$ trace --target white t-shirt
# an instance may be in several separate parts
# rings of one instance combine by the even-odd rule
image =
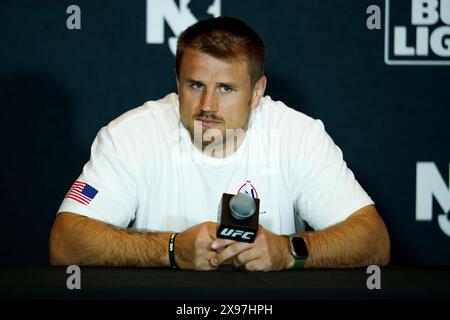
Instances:
[[[217,222],[219,202],[223,193],[235,194],[243,191],[260,199],[259,222],[266,228],[277,234],[290,234],[297,232],[296,227],[302,219],[317,231],[342,221],[355,211],[373,202],[357,181],[343,159],[341,151],[325,131],[322,122],[311,118],[267,96],[263,98],[259,106],[252,111],[246,136],[238,150],[225,158],[219,159],[206,156],[193,145],[188,132],[180,122],[178,97],[174,92],[159,101],[149,101],[142,106],[127,112],[100,130],[92,146],[90,160],[62,203],[58,212],[73,212],[118,226],[161,232],[169,231],[180,232],[196,224],[207,221]]]

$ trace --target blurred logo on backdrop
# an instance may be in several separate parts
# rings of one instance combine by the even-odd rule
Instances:
[[[416,221],[433,221],[433,211],[438,211],[438,209],[433,210],[433,201],[434,199],[442,211],[442,212],[437,215],[437,221],[439,226],[443,233],[450,237],[450,163],[449,166],[449,177],[448,184],[444,180],[434,162],[417,162],[416,167]]]
[[[146,43],[160,45],[167,44],[172,52],[175,56],[177,40],[181,32],[191,25],[201,20],[220,16],[221,10],[221,0],[147,0],[146,5]]]
[[[394,1],[386,0],[385,17],[385,63],[389,65],[450,65],[450,0],[424,0]]]

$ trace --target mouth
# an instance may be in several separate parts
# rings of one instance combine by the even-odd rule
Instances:
[[[214,127],[219,125],[220,123],[220,121],[218,121],[210,119],[204,119],[200,118],[202,119],[197,119],[198,122],[199,120],[202,124],[202,126],[207,127]]]

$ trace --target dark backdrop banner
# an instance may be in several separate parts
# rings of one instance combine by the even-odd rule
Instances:
[[[323,121],[327,130],[343,151],[344,157],[358,179],[374,200],[389,229],[392,242],[392,262],[450,266],[450,188],[449,183],[450,139],[450,1],[325,0],[321,1],[215,0],[209,1],[183,0],[97,1],[93,0],[57,1],[3,1],[0,6],[1,193],[0,265],[48,264],[48,234],[60,202],[88,159],[92,141],[100,128],[127,110],[176,90],[173,49],[179,32],[195,21],[217,15],[233,16],[244,20],[265,39],[268,49],[266,72],[269,80],[267,94],[298,110]]]

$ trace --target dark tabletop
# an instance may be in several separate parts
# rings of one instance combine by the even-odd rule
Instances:
[[[66,273],[66,267],[0,267],[0,299],[157,299],[285,299],[289,300],[296,299],[450,299],[450,267],[430,267],[390,266],[381,268],[381,289],[367,289],[367,278],[372,275],[365,272],[367,268],[314,270],[301,270],[263,273],[259,272],[253,273],[224,268],[217,271],[203,272],[165,269],[129,268],[95,268],[81,267],[81,289],[68,290],[66,282],[70,274]]]

